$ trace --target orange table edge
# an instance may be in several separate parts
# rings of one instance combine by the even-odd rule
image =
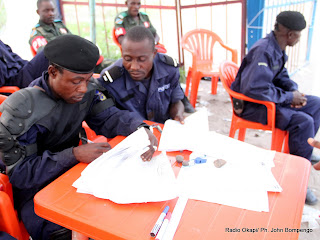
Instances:
[[[194,200],[189,200],[177,229],[174,239],[260,239],[298,239],[299,234],[293,230],[300,228],[311,164],[306,159],[288,154],[276,153],[274,161],[276,166],[271,170],[283,189],[282,193],[268,193],[269,201],[269,212],[256,212],[223,205]],[[36,194],[34,201],[36,214],[48,220],[92,238],[97,239],[130,239],[134,240],[153,239],[149,233],[163,209],[168,205],[173,212],[177,199],[160,202],[133,204],[117,204],[105,199],[100,199],[88,194],[77,193],[72,184],[80,176],[81,172],[88,164],[80,163],[71,169]],[[167,153],[176,176],[180,168],[179,164],[175,162],[174,156],[181,152]],[[111,141],[111,145],[118,143],[124,137],[117,137]],[[187,159],[190,152],[184,150],[183,154]]]

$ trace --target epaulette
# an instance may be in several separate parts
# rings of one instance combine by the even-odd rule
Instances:
[[[119,18],[123,19],[123,18],[128,16],[128,14],[125,10],[125,12],[120,12],[122,13],[118,14],[117,18]]]
[[[102,76],[103,80],[107,83],[111,83],[115,81],[117,79],[121,77],[123,73],[122,68],[117,66],[115,66],[106,71],[104,73]]]
[[[139,14],[145,15],[149,15],[147,13],[140,11]]]
[[[174,66],[175,67],[179,67],[179,63],[176,61],[177,60],[165,54],[161,54],[160,57],[161,60],[168,65]]]
[[[34,28],[36,28],[40,26],[40,25],[41,24],[37,23]]]
[[[61,22],[63,21],[59,19],[55,19],[54,21],[55,23],[57,22]]]

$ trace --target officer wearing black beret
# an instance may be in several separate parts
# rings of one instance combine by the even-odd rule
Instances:
[[[232,90],[242,93],[254,99],[273,102],[276,104],[276,128],[289,132],[289,142],[290,154],[300,156],[312,161],[318,158],[312,154],[314,148],[308,144],[307,140],[314,137],[319,129],[320,121],[320,98],[299,92],[297,84],[290,78],[285,65],[288,58],[285,52],[287,46],[291,47],[295,45],[299,42],[302,30],[306,28],[306,22],[304,17],[300,12],[294,11],[283,11],[277,15],[275,23],[274,30],[264,38],[257,41],[243,60],[235,80],[231,86]],[[239,116],[245,119],[266,124],[267,118],[266,107],[255,103],[245,102]],[[306,203],[313,205],[317,203],[317,199],[310,189],[307,189]]]
[[[41,77],[33,81],[30,86],[11,95],[1,104],[0,134],[3,138],[0,144],[0,155],[6,166],[6,170],[13,187],[15,206],[26,228],[33,240],[44,239],[71,239],[71,231],[41,218],[34,213],[33,197],[40,190],[79,162],[89,163],[111,148],[107,142],[79,145],[79,133],[84,120],[99,135],[103,135],[109,138],[119,135],[127,136],[144,124],[142,119],[137,114],[117,109],[114,105],[112,99],[99,92],[92,76],[94,68],[99,56],[98,48],[92,42],[75,35],[65,35],[56,38],[46,45],[44,52],[50,63],[47,71],[43,73]],[[151,143],[149,150],[141,156],[143,160],[150,160],[154,152],[153,146],[157,144],[156,137],[145,127]],[[15,139],[12,143],[11,139]]]

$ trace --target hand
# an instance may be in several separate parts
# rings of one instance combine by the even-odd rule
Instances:
[[[149,150],[148,150],[140,156],[143,161],[149,161],[151,160],[154,153],[155,152],[158,145],[158,141],[154,134],[148,129],[146,128],[144,128],[148,135],[150,143],[152,143],[148,146],[149,148]]]
[[[310,138],[307,140],[309,144],[313,147],[319,148],[320,150],[320,142],[312,138]]]
[[[184,124],[184,115],[183,117],[184,110],[184,106],[181,100],[175,103],[172,103],[170,106],[169,112],[171,119],[177,120],[178,121],[182,124]]]
[[[291,103],[291,107],[296,108],[300,108],[306,105],[307,103],[307,99],[304,94],[303,94],[298,91],[294,91],[293,94],[293,99]]]
[[[109,151],[111,148],[110,144],[106,142],[102,142],[104,143],[92,143],[78,146],[73,148],[73,153],[78,162],[90,163],[91,162],[100,156],[105,152]]]

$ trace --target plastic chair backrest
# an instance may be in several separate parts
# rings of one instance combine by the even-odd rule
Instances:
[[[19,90],[20,90],[20,88],[16,86],[3,86],[1,87],[0,88],[0,94],[3,93],[13,93]]]
[[[230,89],[231,85],[235,79],[236,76],[239,68],[235,63],[227,61],[224,61],[220,66],[220,78],[227,91]]]
[[[211,31],[204,29],[196,29],[186,33],[183,37],[181,42],[182,44],[182,48],[192,53],[193,60],[191,65],[196,68],[199,64],[203,69],[211,69],[213,62],[213,48],[216,42],[217,42],[224,48],[232,52],[232,61],[237,63],[237,51],[225,45],[219,36],[215,33]]]

